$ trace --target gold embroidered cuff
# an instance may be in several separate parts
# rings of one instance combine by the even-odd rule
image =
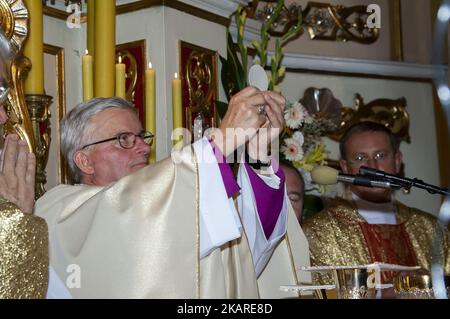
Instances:
[[[15,205],[0,197],[0,298],[45,298],[48,284],[48,267],[49,263],[48,252],[48,233],[46,221],[39,217],[22,213]]]

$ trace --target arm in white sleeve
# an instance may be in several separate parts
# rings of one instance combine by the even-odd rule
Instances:
[[[207,256],[215,249],[230,241],[240,237],[241,235],[242,226],[232,198],[228,198],[226,190],[218,164],[212,148],[208,140],[204,137],[193,144],[198,163],[199,181],[199,206],[200,211],[199,215],[200,239],[200,258]]]

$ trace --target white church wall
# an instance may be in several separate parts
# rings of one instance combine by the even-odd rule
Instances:
[[[65,21],[46,16],[44,16],[44,43],[64,48],[65,53],[66,103],[68,111],[74,107],[78,103],[82,102],[82,88],[81,57],[86,47],[85,35],[86,31],[86,24],[81,24],[81,29],[74,28],[72,29],[68,28]]]
[[[84,50],[85,28],[83,24],[80,29],[72,29],[68,28],[65,21],[46,16],[44,16],[44,43],[64,49],[64,70],[65,102],[66,112],[82,101],[81,64],[81,56]],[[59,154],[60,150],[59,121],[60,112],[64,112],[64,105],[61,105],[58,97],[58,77],[58,73],[56,56],[46,53],[44,56],[44,73],[45,90],[47,94],[53,97],[52,103],[50,106],[50,117],[51,139],[48,162],[46,167],[47,181],[44,188],[48,190],[57,185],[61,182],[62,165]]]

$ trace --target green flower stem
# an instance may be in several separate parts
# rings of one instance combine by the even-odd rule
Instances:
[[[238,47],[240,51],[241,59],[242,66],[244,71],[244,83],[247,83],[247,73],[246,71],[248,67],[248,53],[246,45],[244,43],[244,34],[245,26],[247,15],[246,10],[243,9],[245,8],[239,7],[235,14],[235,21],[238,29],[237,40]]]

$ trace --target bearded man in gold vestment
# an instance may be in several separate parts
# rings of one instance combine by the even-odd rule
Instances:
[[[343,196],[330,200],[323,211],[306,220],[303,227],[310,246],[311,264],[316,266],[333,265],[362,265],[378,262],[409,266],[418,266],[429,271],[431,264],[430,255],[437,220],[434,216],[414,208],[408,207],[394,199],[391,189],[350,185]],[[370,122],[361,122],[350,127],[344,134],[340,142],[341,166],[343,172],[347,174],[358,174],[360,165],[384,171],[390,174],[399,174],[403,155],[399,150],[399,143],[391,131],[382,125]],[[446,273],[450,271],[449,249],[450,245],[447,230],[444,245],[444,266]],[[382,281],[391,282],[394,274],[390,272],[382,272]],[[326,277],[318,275],[316,279],[320,282],[330,281]]]
[[[34,154],[29,152],[26,142],[20,141],[17,135],[10,134],[5,139],[0,159],[0,298],[44,298],[46,294],[48,281],[48,247],[47,226],[44,220],[32,214],[34,202],[35,170],[36,162]],[[12,54],[9,41],[0,29],[0,126],[8,120],[4,104],[7,100],[9,87],[9,64]]]

